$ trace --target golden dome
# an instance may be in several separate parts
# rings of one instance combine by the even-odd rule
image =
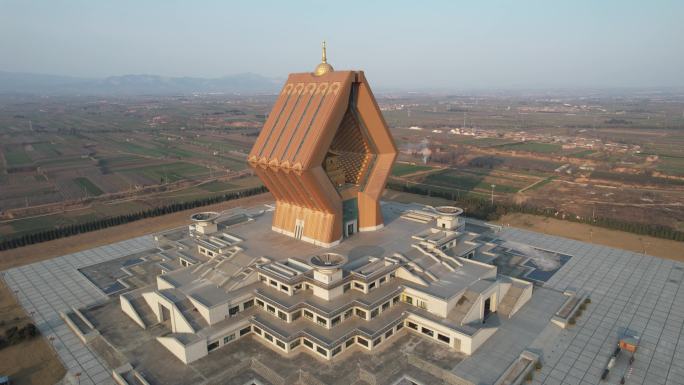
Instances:
[[[326,45],[325,41],[323,41],[322,46],[322,63],[318,64],[314,71],[314,75],[317,76],[321,76],[329,72],[330,72],[334,71],[333,67],[329,64],[327,62],[326,49]]]

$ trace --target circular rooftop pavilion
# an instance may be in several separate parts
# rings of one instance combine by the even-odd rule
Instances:
[[[348,259],[347,257],[340,254],[332,253],[326,253],[324,254],[316,255],[309,258],[309,263],[316,268],[320,270],[334,270],[340,268],[347,263]]]
[[[453,206],[437,206],[439,207],[434,207],[434,211],[438,214],[444,216],[457,216],[463,213],[463,209]]]
[[[190,218],[192,221],[199,222],[205,222],[212,221],[218,218],[219,217],[219,213],[215,212],[200,212],[198,213],[192,214]]]

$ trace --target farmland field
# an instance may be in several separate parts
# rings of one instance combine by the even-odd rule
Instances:
[[[82,209],[21,219],[0,221],[0,235],[20,235],[33,232],[53,229],[57,227],[86,222],[108,217],[133,213],[159,206],[182,202],[187,202],[223,194],[229,192],[259,185],[255,177],[242,178],[230,183],[221,181],[215,181],[203,184],[198,187],[190,187],[173,191],[144,196],[135,199],[107,203],[94,203]]]
[[[200,176],[208,173],[207,169],[203,167],[188,163],[180,162],[167,164],[146,166],[119,170],[122,173],[126,175],[135,175],[142,176],[148,179],[150,184],[156,181],[160,181],[162,183],[167,183]]]
[[[61,155],[61,153],[58,149],[58,145],[47,142],[39,142],[32,145],[33,147],[41,156],[46,158],[51,157],[56,157]]]
[[[509,150],[522,151],[532,152],[539,153],[555,153],[561,151],[561,146],[557,144],[544,143],[526,142],[519,143],[515,143],[498,146],[498,148]]]
[[[27,154],[23,147],[11,146],[6,145],[3,149],[3,154],[8,166],[11,167],[24,165],[29,164],[32,162],[31,158]]]
[[[575,158],[586,158],[598,152],[594,151],[595,150],[583,150],[581,151],[572,153],[567,156],[569,156]]]
[[[402,176],[410,174],[421,171],[425,171],[433,169],[433,167],[421,165],[402,163],[395,163],[392,169],[392,175],[397,176]]]
[[[678,93],[627,92],[619,97],[609,93],[560,92],[552,95],[530,91],[525,93],[423,94],[404,93],[378,94],[378,102],[400,152],[391,174],[392,183],[423,184],[457,195],[490,199],[491,185],[495,185],[494,198],[583,216],[595,214],[614,219],[681,228],[684,216],[684,115],[684,96]],[[203,95],[104,97],[60,96],[0,95],[0,234],[25,233],[54,226],[144,210],[156,206],[219,195],[236,189],[260,185],[260,181],[249,173],[246,158],[275,100],[275,95]]]
[[[684,157],[660,156],[660,162],[656,168],[659,171],[669,174],[679,176],[684,176]]]
[[[206,191],[211,192],[215,192],[228,191],[237,187],[236,185],[231,183],[219,181],[211,181],[213,182],[206,183],[201,185],[200,188]]]
[[[510,143],[510,140],[497,138],[477,138],[473,139],[465,140],[461,143],[480,147],[490,147],[504,145]]]
[[[239,171],[247,169],[246,156],[265,118],[272,96],[243,98],[230,96],[168,97],[147,97],[103,98],[96,101],[89,97],[67,97],[35,98],[31,96],[0,96],[0,154],[0,235],[5,236],[18,235],[99,218],[139,211],[180,201],[201,199],[247,187],[259,186],[259,180]]]
[[[423,181],[423,183],[450,188],[473,191],[491,192],[492,185],[495,185],[494,190],[495,193],[515,193],[527,185],[533,183],[539,179],[532,177],[511,177],[503,173],[489,172],[485,172],[478,170],[451,170],[430,174]]]
[[[98,218],[99,216],[93,213],[88,212],[81,214],[74,214],[64,215],[59,213],[51,215],[42,216],[23,219],[11,222],[11,226],[15,234],[19,235],[32,232],[51,229],[59,226],[63,226],[81,222],[87,222]]]
[[[79,177],[73,180],[77,185],[78,185],[84,190],[86,191],[88,195],[93,196],[98,196],[103,194],[102,190],[86,177]]]

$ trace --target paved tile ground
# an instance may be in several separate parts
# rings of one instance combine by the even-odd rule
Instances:
[[[66,368],[73,373],[81,372],[80,384],[88,385],[114,384],[111,375],[103,361],[81,342],[59,317],[59,312],[68,310],[72,307],[79,308],[108,298],[76,269],[131,254],[154,247],[152,236],[145,236],[113,244],[56,258],[8,270],[3,273],[3,277],[18,298],[20,303],[32,317],[43,335],[54,338],[53,345]]]
[[[559,333],[559,338],[551,339],[544,344],[544,367],[535,377],[533,384],[563,385],[618,384],[626,365],[625,360],[612,372],[606,383],[599,378],[621,334],[626,329],[641,336],[640,346],[636,356],[633,373],[626,379],[626,384],[660,385],[665,384],[684,384],[684,291],[682,287],[684,264],[617,249],[594,245],[517,229],[507,228],[500,234],[502,238],[520,242],[544,249],[572,255],[572,259],[549,280],[546,285],[561,290],[572,288],[590,294],[592,302],[574,326]]]

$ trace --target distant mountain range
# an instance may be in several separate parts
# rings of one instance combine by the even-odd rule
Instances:
[[[282,85],[282,80],[265,77],[257,74],[247,73],[216,78],[166,77],[154,75],[131,75],[115,76],[97,79],[72,77],[65,76],[7,72],[0,71],[0,93],[58,94],[69,95],[105,95],[109,94],[136,95],[182,94],[199,93],[233,93],[252,94],[277,92]]]

